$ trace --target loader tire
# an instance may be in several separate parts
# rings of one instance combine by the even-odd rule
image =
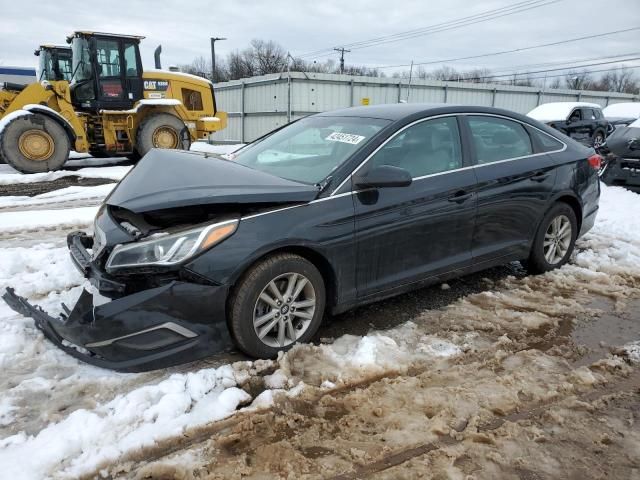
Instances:
[[[147,116],[141,123],[137,131],[135,150],[142,157],[153,148],[178,149],[189,150],[190,144],[190,138],[188,130],[182,120],[175,116],[167,113],[158,113]]]
[[[60,169],[68,159],[71,145],[70,140],[64,128],[52,118],[38,113],[34,113],[16,117],[10,121],[0,133],[0,156],[13,168],[23,173],[37,173],[51,171]]]

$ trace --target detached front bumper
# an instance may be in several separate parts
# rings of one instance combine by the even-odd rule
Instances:
[[[56,318],[16,294],[12,288],[8,288],[2,297],[12,309],[21,314],[33,318],[36,325],[48,339],[70,355],[97,366],[123,371],[146,371],[191,361],[230,349],[232,345],[225,318],[225,305],[228,291],[225,286],[205,285],[183,281],[175,280],[163,285],[120,297],[103,304],[94,303],[94,295],[85,290],[72,310],[65,308],[65,313]],[[121,290],[125,285],[107,278],[96,269],[83,243],[90,241],[77,234],[71,234],[68,240],[71,255],[74,262],[95,287],[106,287],[113,292]]]

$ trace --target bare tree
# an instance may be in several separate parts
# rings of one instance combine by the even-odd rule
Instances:
[[[266,41],[258,39],[251,40],[251,48],[245,54],[247,62],[252,62],[258,75],[262,75],[272,73],[277,73],[286,68],[287,60],[287,54],[284,48],[280,45],[273,41]]]
[[[583,70],[581,71],[572,71],[568,72],[565,76],[565,81],[567,88],[577,90],[584,90],[590,88],[592,84],[592,80],[590,75],[588,71]]]
[[[625,93],[638,93],[638,83],[630,69],[622,66],[621,68],[605,73],[595,85],[596,89],[606,91]]]

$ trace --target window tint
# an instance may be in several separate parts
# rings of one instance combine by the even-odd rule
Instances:
[[[582,114],[580,109],[575,109],[570,115],[569,120],[572,121],[578,121],[582,120]]]
[[[442,172],[462,167],[462,160],[458,125],[455,117],[446,117],[437,119],[425,121],[412,126],[394,138],[375,154],[370,161],[372,166],[388,165],[402,168],[408,171],[413,178]]]
[[[564,144],[558,140],[553,137],[538,130],[531,128],[529,130],[531,136],[535,138],[539,148],[541,152],[550,152],[560,150],[564,148]]]
[[[478,116],[469,116],[468,119],[476,152],[478,164],[488,163],[513,158],[531,155],[533,151],[530,137],[524,127],[519,123],[502,118]]]
[[[120,62],[118,42],[113,40],[103,40],[99,39],[96,44],[97,50],[97,59],[101,67],[98,71],[100,77],[116,77],[120,76]]]
[[[125,45],[124,51],[125,67],[126,77],[138,77],[138,70],[135,44],[129,43]]]

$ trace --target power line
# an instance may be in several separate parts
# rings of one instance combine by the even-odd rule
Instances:
[[[607,36],[638,30],[640,30],[639,26],[630,28],[586,36],[573,38],[565,40],[530,46],[496,52],[475,55],[463,57],[452,58],[443,60],[420,62],[414,62],[414,65],[424,65],[443,64],[449,62],[489,57],[531,50],[534,49],[558,45]],[[405,67],[410,66],[410,64],[398,64],[394,65],[387,65],[371,67],[372,68],[381,69]]]
[[[607,69],[587,70],[579,73],[583,74],[587,74],[609,72],[616,71],[620,70],[617,68],[611,68]],[[568,75],[568,72],[566,73],[552,75],[548,75],[533,77],[527,77],[527,80],[535,80],[540,79],[560,77],[564,77]],[[629,70],[639,69],[640,65],[634,65],[633,66],[629,66],[625,67]],[[491,82],[500,84],[501,83],[508,82],[508,80],[501,80],[497,82]]]
[[[381,44],[394,42],[431,34],[462,27],[490,20],[544,6],[564,0],[529,0],[516,3],[505,7],[501,7],[465,17],[444,22],[417,29],[401,32],[394,34],[370,39],[343,45],[343,47],[351,47],[355,49],[367,48],[373,46]],[[331,52],[332,48],[322,49],[298,55],[298,58],[310,57],[315,58],[326,52]]]
[[[563,67],[520,73],[520,75],[526,75],[558,71],[595,66],[603,65],[633,61],[640,60],[640,56],[637,57],[627,58],[626,59],[609,61],[573,66],[563,66]],[[489,79],[496,78],[517,76],[519,72],[515,72],[505,74],[497,75],[493,75],[470,77],[465,77],[465,80],[472,80]]]
[[[515,72],[521,71],[528,68],[535,68],[559,65],[567,65],[575,63],[580,63],[589,61],[606,60],[637,55],[640,55],[640,52],[629,52],[623,54],[602,56],[586,58],[576,59],[571,61],[567,60],[548,62],[533,64],[525,64],[515,65],[511,67],[496,70],[492,68],[490,73]]]

